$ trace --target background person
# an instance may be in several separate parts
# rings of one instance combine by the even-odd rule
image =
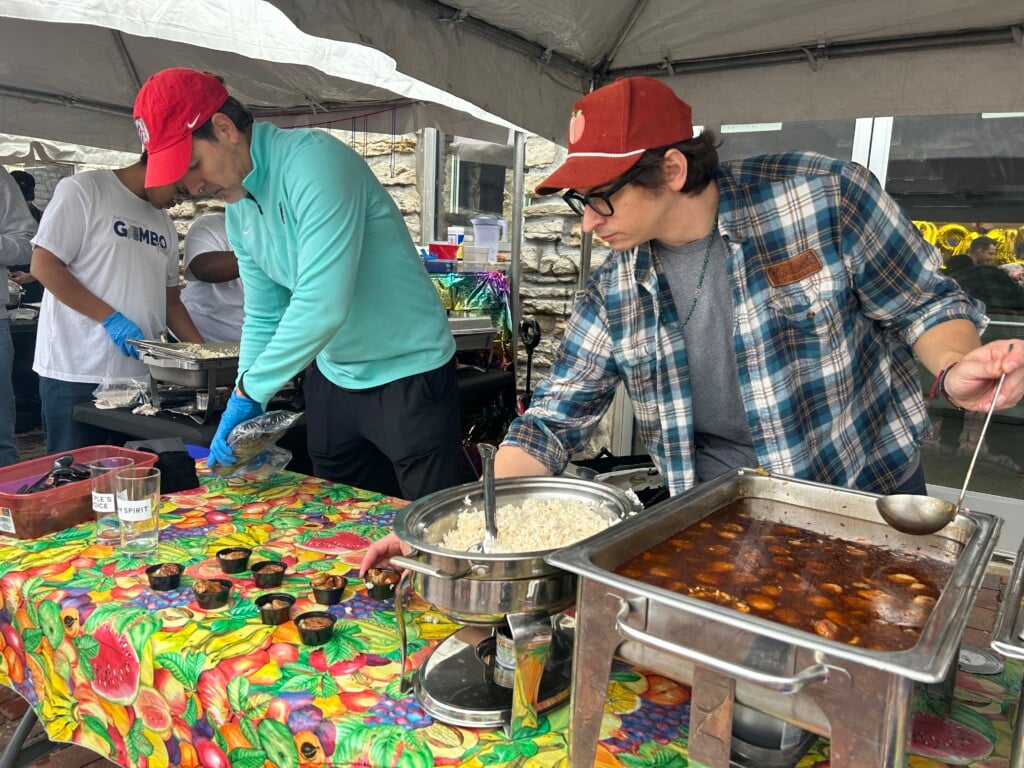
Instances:
[[[282,130],[268,123],[256,123],[214,75],[176,67],[151,76],[137,95],[134,112],[139,135],[150,154],[146,184],[184,183],[190,191],[225,200],[228,240],[237,257],[246,300],[237,385],[226,407],[210,450],[210,464],[231,464],[235,460],[225,440],[235,425],[262,412],[271,396],[309,365],[304,381],[309,451],[315,474],[333,481],[412,499],[463,481],[460,414],[453,341],[443,306],[419,258],[398,207],[357,152],[323,131],[305,129]]]
[[[41,302],[43,287],[31,276],[28,262],[10,267],[10,278],[23,287],[23,292],[21,298],[21,302]],[[11,177],[17,182],[30,213],[37,224],[41,220],[42,212],[34,203],[35,195],[35,177],[24,171],[16,170],[11,172]]]
[[[31,252],[30,240],[36,230],[36,224],[25,203],[19,186],[6,169],[0,166],[0,264],[9,267],[27,261]],[[15,432],[16,401],[12,381],[14,350],[6,307],[11,301],[10,290],[5,282],[4,289],[4,309],[0,314],[0,467],[18,463],[18,453]]]
[[[971,241],[968,250],[968,254],[975,265],[989,265],[994,263],[997,253],[998,247],[998,243],[995,239],[982,235]]]
[[[36,183],[33,175],[25,171],[19,170],[11,171],[11,176],[17,182],[31,214],[37,223],[41,220],[42,212],[34,203],[35,197],[35,187]]]
[[[175,184],[145,189],[146,157],[138,162],[122,169],[88,171],[64,178],[58,184],[35,239],[31,265],[32,274],[46,287],[39,319],[33,369],[39,374],[43,424],[48,453],[58,453],[89,445],[108,443],[109,431],[73,420],[74,405],[92,400],[96,385],[109,378],[148,378],[148,368],[137,360],[136,350],[127,339],[158,339],[166,324],[181,341],[203,341],[179,299],[178,236],[167,210],[182,197]]]
[[[181,300],[203,338],[208,342],[240,342],[244,315],[243,304],[244,298],[243,287],[240,279],[237,259],[229,244],[226,233],[224,213],[210,213],[196,219],[190,227],[184,242],[184,275],[186,283],[181,292]]]
[[[690,107],[657,79],[638,77],[618,80],[579,99],[573,107],[567,161],[536,189],[540,195],[566,190],[565,199],[582,217],[583,230],[599,235],[614,251],[593,274],[578,300],[550,374],[535,390],[530,408],[513,422],[495,459],[498,477],[548,475],[562,471],[575,450],[582,448],[606,412],[620,382],[629,393],[642,440],[673,496],[740,465],[834,485],[885,494],[926,492],[919,448],[930,428],[913,356],[917,355],[952,400],[973,411],[987,408],[1001,372],[1008,373],[997,407],[1010,407],[1024,395],[1024,341],[980,344],[981,314],[955,282],[942,274],[937,254],[864,167],[811,153],[774,154],[719,164],[713,132],[694,138]],[[376,543],[363,559],[363,569],[397,550],[393,537]]]
[[[1008,272],[992,262],[987,255],[989,248],[984,246],[977,250],[978,260],[970,255],[956,255],[946,261],[946,271],[969,295],[983,303],[986,311],[991,313],[1024,311],[1024,288],[1012,278]],[[978,240],[983,238],[979,237],[972,244]]]

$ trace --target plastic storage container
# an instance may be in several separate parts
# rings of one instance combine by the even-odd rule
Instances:
[[[0,468],[0,534],[22,539],[34,539],[88,521],[95,521],[91,498],[91,480],[86,479],[32,494],[17,494],[18,489],[37,480],[53,469],[55,459],[62,454],[55,454]],[[97,459],[111,457],[128,457],[134,459],[136,467],[152,467],[157,461],[157,454],[113,446],[99,445],[76,449],[69,452],[76,464],[86,464]]]

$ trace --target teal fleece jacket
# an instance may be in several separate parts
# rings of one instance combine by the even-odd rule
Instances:
[[[225,207],[228,239],[237,256],[245,293],[245,313],[239,357],[239,380],[248,396],[262,405],[315,358],[321,372],[335,384],[346,389],[362,390],[437,368],[453,357],[455,346],[440,299],[416,251],[399,209],[361,157],[346,145],[323,131],[312,129],[283,130],[265,122],[253,125],[251,145],[253,168],[242,182],[250,195]]]

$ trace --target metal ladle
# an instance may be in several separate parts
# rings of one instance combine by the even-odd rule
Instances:
[[[983,425],[956,504],[945,500],[925,495],[905,494],[895,494],[881,497],[876,500],[876,508],[883,519],[891,526],[901,532],[918,535],[931,534],[941,529],[954,520],[962,506],[967,488],[985,437],[999,395],[1006,376],[1005,371],[1000,377]],[[1011,344],[1008,351],[1013,350]]]
[[[482,477],[485,529],[485,535],[481,546],[484,553],[491,553],[498,534],[496,520],[496,496],[494,470],[494,461],[496,453],[496,447],[486,443],[478,443],[477,447],[482,463]]]

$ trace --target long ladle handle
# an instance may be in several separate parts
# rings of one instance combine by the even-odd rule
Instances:
[[[978,439],[978,441],[971,459],[957,503],[954,516],[959,513],[963,503],[968,485],[974,469],[976,461],[982,448],[989,424],[995,409],[997,400],[1005,379],[1006,373],[1004,372],[1000,377]],[[1013,348],[1013,344],[1010,344],[1007,350],[1008,354]]]
[[[496,448],[490,444],[481,442],[476,445],[482,462],[482,478],[484,507],[485,529],[488,536],[492,541],[497,538],[496,511],[496,497],[494,471],[494,460],[496,453]]]

